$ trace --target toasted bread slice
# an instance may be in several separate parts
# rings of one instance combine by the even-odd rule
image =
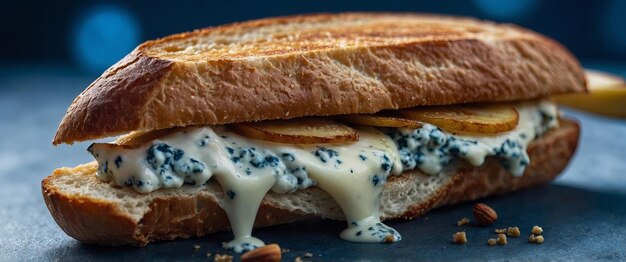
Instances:
[[[145,245],[151,241],[193,237],[230,229],[226,214],[219,206],[225,195],[219,185],[213,182],[201,187],[184,186],[178,189],[163,189],[147,194],[140,194],[129,188],[121,188],[97,180],[95,176],[97,166],[94,162],[72,168],[60,168],[43,180],[42,185],[44,200],[55,220],[69,236],[86,243],[104,245]],[[560,128],[551,130],[530,144],[528,150],[531,162],[522,177],[513,177],[493,158],[488,158],[482,167],[472,167],[463,164],[434,176],[428,176],[416,170],[406,172],[399,176],[391,176],[385,186],[381,203],[381,214],[383,219],[403,218],[412,219],[436,207],[462,201],[467,201],[490,195],[513,191],[531,185],[549,182],[562,171],[575,151],[579,135],[579,125],[574,122],[562,119]],[[342,220],[344,216],[332,197],[319,188],[314,187],[288,194],[267,193],[257,215],[255,227],[259,227],[291,222],[313,216]]]
[[[374,113],[386,109],[398,109],[418,106],[529,99],[559,93],[585,91],[585,79],[578,61],[560,44],[536,33],[511,25],[504,25],[470,19],[413,14],[381,14],[347,13],[294,16],[264,19],[222,26],[169,36],[159,40],[146,42],[105,72],[75,99],[65,115],[53,140],[54,144],[75,142],[112,136],[140,130],[151,130],[190,125],[220,125],[230,123],[309,116]]]

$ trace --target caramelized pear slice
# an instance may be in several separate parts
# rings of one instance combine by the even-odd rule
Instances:
[[[337,117],[338,120],[345,123],[379,127],[411,128],[412,129],[420,128],[422,125],[422,123],[418,121],[394,116],[386,114],[358,114],[354,115],[345,115]]]
[[[147,131],[134,131],[126,135],[119,137],[115,142],[116,144],[129,147],[136,147],[147,143],[158,138],[169,134],[178,131],[182,130],[182,128],[170,128],[166,129]]]
[[[346,125],[335,122],[331,120],[316,118],[298,118],[300,119],[282,120],[270,120],[266,121],[231,124],[230,128],[237,133],[244,136],[252,138],[274,142],[296,144],[338,143],[341,143],[358,140],[358,132],[354,129]]]
[[[500,104],[469,104],[467,105],[437,106],[429,107],[423,107],[400,110],[398,114],[408,119],[429,123],[451,132],[495,133],[507,131],[514,129],[517,125],[519,120],[518,112],[511,106]]]

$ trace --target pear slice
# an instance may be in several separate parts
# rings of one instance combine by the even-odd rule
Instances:
[[[297,118],[299,119],[281,120],[272,120],[257,122],[240,123],[228,125],[232,130],[241,135],[248,137],[272,142],[296,144],[308,144],[329,143],[333,144],[354,141],[358,141],[358,131],[346,125],[331,120],[319,118]]]
[[[519,121],[519,115],[515,108],[511,106],[499,104],[469,104],[465,105],[459,105],[420,107],[400,110],[398,114],[407,119],[429,123],[451,132],[493,133],[509,131],[515,128]]]
[[[418,121],[399,117],[388,114],[357,114],[355,115],[342,115],[335,118],[341,122],[360,125],[380,127],[410,128],[413,129],[419,128],[424,124]]]

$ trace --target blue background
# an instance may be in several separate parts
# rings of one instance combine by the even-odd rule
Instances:
[[[184,31],[238,21],[273,16],[304,13],[353,11],[389,11],[438,13],[468,16],[498,21],[515,23],[550,36],[563,43],[586,64],[625,61],[626,54],[626,0],[601,0],[597,1],[483,0],[462,1],[450,0],[428,1],[411,1],[389,0],[382,1],[360,0],[332,1],[328,0],[312,1],[244,1],[240,0],[218,1],[179,1],[163,0],[141,1],[42,1],[24,0],[20,1],[3,1],[0,10],[0,32],[4,39],[0,43],[0,66],[14,68],[18,65],[42,64],[90,75],[97,75],[134,48],[140,42]]]
[[[230,233],[224,232],[201,238],[156,243],[143,248],[115,248],[84,245],[66,235],[53,220],[43,202],[40,187],[41,180],[58,167],[76,165],[93,160],[86,151],[89,142],[53,147],[51,142],[57,126],[70,103],[97,76],[143,41],[199,28],[255,18],[302,13],[353,11],[396,11],[452,14],[519,24],[549,36],[565,44],[581,61],[585,67],[606,70],[626,77],[626,0],[583,1],[495,0],[381,1],[243,1],[239,0],[217,1],[79,1],[75,0],[55,1],[11,0],[0,3],[0,261],[87,260],[161,261],[178,260],[207,260],[206,252],[223,253],[219,243],[228,239]],[[538,260],[559,259],[585,261],[590,260],[626,260],[626,123],[624,119],[610,118],[563,108],[566,116],[580,121],[582,132],[579,147],[569,166],[553,184],[482,200],[497,209],[501,220],[493,227],[518,226],[524,231],[521,238],[509,240],[510,244],[504,247],[488,247],[485,242],[492,234],[492,228],[465,226],[470,242],[462,246],[451,244],[451,235],[460,229],[454,224],[461,216],[471,216],[472,202],[435,210],[413,221],[400,220],[388,222],[403,233],[404,240],[395,245],[357,245],[338,239],[337,234],[343,226],[343,222],[315,220],[257,230],[255,234],[270,242],[276,242],[292,251],[284,255],[290,261],[306,252],[312,252],[315,260],[480,260],[487,259]],[[526,239],[531,226],[539,223],[545,228],[546,243],[539,245],[527,244]],[[193,251],[194,244],[202,245],[200,250]]]

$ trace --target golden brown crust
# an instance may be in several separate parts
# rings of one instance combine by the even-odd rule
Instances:
[[[228,25],[175,35],[142,44],[130,54],[108,70],[75,99],[63,119],[53,141],[55,145],[116,135],[138,130],[150,130],[200,124],[218,125],[237,122],[292,118],[302,116],[365,113],[424,105],[437,105],[474,102],[528,99],[558,93],[585,91],[584,76],[578,61],[561,45],[536,33],[510,25],[502,25],[469,19],[410,14],[375,14],[349,13],[310,15],[272,18]]]
[[[153,241],[206,235],[216,231],[226,230],[230,227],[225,213],[218,205],[214,196],[206,194],[207,190],[202,190],[190,195],[180,194],[173,194],[156,197],[145,205],[149,205],[148,211],[137,219],[120,211],[120,207],[106,201],[93,198],[88,195],[70,194],[59,189],[53,182],[64,176],[90,176],[94,181],[95,164],[71,169],[58,169],[50,176],[43,180],[42,185],[44,199],[54,219],[65,232],[74,238],[87,243],[105,245],[144,245]],[[565,120],[558,129],[549,131],[529,146],[530,165],[523,177],[513,177],[494,159],[488,159],[483,166],[476,168],[466,168],[451,177],[426,199],[415,203],[395,215],[386,215],[384,219],[401,218],[414,218],[436,207],[453,203],[472,200],[489,195],[513,191],[525,187],[551,181],[562,171],[575,151],[579,135],[579,128],[577,123]],[[273,205],[266,199],[262,204],[256,217],[255,227],[267,226],[301,220],[313,215]],[[419,178],[428,176],[418,171],[408,171],[399,176],[391,176],[385,187],[385,191],[402,191],[400,184],[415,183]],[[303,191],[318,195],[327,193],[316,188],[311,188]],[[383,192],[383,202],[390,196]],[[325,217],[336,218],[326,214],[317,214]],[[147,196],[136,193],[132,193],[142,197]],[[104,186],[108,184],[102,183],[98,186]]]

